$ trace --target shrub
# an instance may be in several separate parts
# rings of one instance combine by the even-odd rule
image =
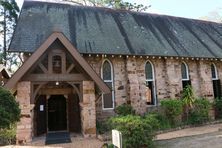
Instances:
[[[186,118],[182,118],[187,120],[185,121],[188,121],[188,118],[190,110],[194,107],[193,106],[195,99],[194,93],[193,89],[191,85],[187,85],[184,89],[183,91],[182,98],[183,103],[184,107],[184,114]]]
[[[99,134],[103,134],[110,130],[111,130],[111,129],[107,123],[107,121],[100,122],[102,121],[96,121],[96,127],[97,131]]]
[[[115,112],[119,115],[123,115],[123,116],[127,115],[131,115],[135,114],[135,110],[133,109],[131,105],[127,104],[123,104],[115,108]]]
[[[160,129],[160,123],[158,119],[158,114],[152,113],[148,113],[150,114],[146,114],[144,117],[144,122],[152,127],[152,130],[155,131]]]
[[[152,140],[154,136],[153,130],[154,126],[153,124],[156,124],[157,121],[155,121],[154,117],[147,115],[146,117],[142,118],[141,116],[133,115],[128,115],[126,116],[121,116],[111,117],[108,121],[110,125],[113,129],[119,130],[122,134],[123,138],[123,147],[126,148],[132,148],[146,146],[146,147],[150,147],[153,145],[153,141]]]
[[[156,116],[157,121],[158,119],[159,125],[159,129],[162,130],[168,129],[172,128],[172,127],[169,120],[165,115],[161,113],[157,113]]]
[[[200,124],[205,122],[209,120],[209,116],[210,102],[206,99],[202,98],[204,99],[196,99],[194,103],[194,107],[190,110],[189,114],[188,123],[193,124]]]
[[[15,127],[17,126],[13,125],[9,128],[7,129],[1,129],[0,132],[0,146],[5,145],[11,145],[16,143],[16,129]]]
[[[5,128],[9,128],[11,124],[16,123],[14,122],[19,121],[20,115],[20,111],[18,103],[15,100],[14,96],[8,91],[1,87],[0,88],[0,129]]]
[[[181,115],[183,111],[183,104],[181,100],[175,99],[165,99],[167,100],[162,100],[161,102],[161,106],[163,110],[163,112],[168,119],[171,125],[174,126],[178,125],[181,121],[181,117],[180,115]]]
[[[216,98],[214,101],[215,114],[215,118],[218,119],[222,119],[222,98]]]
[[[188,85],[184,88],[182,96],[182,100],[185,106],[189,108],[192,108],[195,100],[194,92],[192,86],[190,85]]]

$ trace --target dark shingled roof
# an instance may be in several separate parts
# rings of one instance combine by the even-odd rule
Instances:
[[[56,31],[63,32],[64,34],[79,51],[80,53],[101,54],[143,55],[173,56],[194,57],[222,58],[222,24],[197,20],[174,17],[170,16],[150,14],[108,9],[108,8],[89,7],[64,4],[30,1],[25,1],[19,19],[9,50],[19,52],[34,52],[47,38],[52,32]]]

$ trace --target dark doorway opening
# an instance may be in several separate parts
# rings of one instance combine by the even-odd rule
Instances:
[[[34,125],[36,130],[35,135],[38,135],[36,136],[46,133],[47,129],[46,116],[46,97],[45,95],[41,95],[37,97],[35,106],[34,111],[35,109],[35,116],[34,114],[36,122],[34,124],[36,125]]]
[[[69,131],[71,132],[80,133],[81,131],[81,124],[80,113],[79,98],[77,94],[69,94],[68,97],[69,118]]]
[[[53,95],[49,98],[48,103],[48,130],[51,131],[56,131],[67,130],[67,119],[66,102],[66,98],[62,95]]]

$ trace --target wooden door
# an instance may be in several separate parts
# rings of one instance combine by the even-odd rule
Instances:
[[[52,95],[48,101],[48,130],[50,131],[54,131],[67,130],[67,126],[66,109],[66,98],[62,95]]]
[[[69,114],[69,128],[70,132],[75,132],[77,133],[81,132],[81,124],[80,113],[79,98],[77,94],[70,94],[69,96],[68,94]]]
[[[46,123],[46,96],[44,95],[42,95],[38,97],[36,101],[35,108],[34,108],[36,116],[36,125],[37,131],[36,129],[36,134],[39,135],[46,133],[47,130],[45,129],[47,128]]]

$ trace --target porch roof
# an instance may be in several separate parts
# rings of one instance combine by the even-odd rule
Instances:
[[[80,53],[95,54],[110,54],[133,55],[176,56],[187,57],[197,57],[222,58],[222,24],[204,21],[155,14],[141,13],[103,8],[93,7],[77,6],[65,4],[31,1],[25,1],[21,13],[9,50],[17,52],[34,52],[46,39],[52,32],[56,31],[63,32],[64,34],[78,50]]]
[[[79,53],[77,50],[71,43],[64,35],[63,33],[57,32],[53,32],[38,49],[28,58],[25,62],[15,73],[9,80],[5,85],[4,87],[10,90],[14,90],[17,83],[28,71],[37,61],[46,51],[49,47],[51,45],[58,39],[64,46],[66,49],[78,63],[89,76],[97,85],[100,89],[100,90],[106,94],[111,92],[110,89],[97,74],[92,68]]]

